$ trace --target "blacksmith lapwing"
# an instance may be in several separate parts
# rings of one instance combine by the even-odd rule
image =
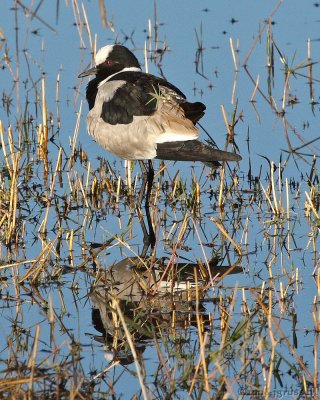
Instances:
[[[186,96],[175,86],[162,78],[143,72],[137,59],[131,51],[122,45],[115,44],[105,46],[98,51],[95,57],[96,66],[81,73],[79,79],[88,75],[96,75],[87,85],[86,96],[90,110],[87,117],[87,127],[89,132],[100,145],[110,152],[124,159],[131,160],[139,160],[143,173],[142,196],[147,182],[147,204],[153,179],[152,158],[179,161],[200,161],[214,168],[220,167],[219,161],[241,161],[241,155],[216,149],[199,141],[199,131],[196,124],[204,114],[206,107],[200,102],[192,103],[186,100]],[[148,176],[142,160],[148,160],[149,167]]]

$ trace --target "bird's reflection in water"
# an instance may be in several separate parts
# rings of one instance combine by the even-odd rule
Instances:
[[[143,352],[148,344],[154,343],[154,339],[162,336],[164,332],[182,330],[201,324],[201,329],[206,330],[210,325],[210,316],[203,303],[204,296],[215,277],[220,276],[227,272],[236,273],[242,272],[242,268],[221,267],[211,263],[205,267],[200,263],[173,263],[168,260],[161,259],[153,263],[150,258],[130,257],[124,259],[97,275],[96,280],[91,292],[91,297],[94,307],[92,314],[93,325],[103,336],[95,336],[96,340],[103,342],[108,360],[116,360],[124,364],[132,363],[132,354],[117,310],[120,309],[135,346],[136,352]]]

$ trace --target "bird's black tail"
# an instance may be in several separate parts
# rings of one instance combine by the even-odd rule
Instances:
[[[165,160],[180,161],[200,161],[213,168],[216,168],[220,166],[219,161],[239,161],[243,158],[237,154],[216,149],[197,140],[191,140],[189,141],[180,142],[178,141],[161,143],[157,144],[157,156],[156,158]]]

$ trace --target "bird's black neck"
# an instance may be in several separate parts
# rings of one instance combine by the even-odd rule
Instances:
[[[86,98],[88,102],[89,106],[89,110],[91,110],[94,106],[95,100],[100,82],[101,82],[106,79],[111,75],[110,71],[102,70],[100,71],[99,71],[95,78],[90,81],[87,86],[86,93]]]
[[[86,98],[88,102],[89,108],[90,111],[94,106],[95,101],[98,89],[98,86],[101,81],[100,81],[97,76],[95,79],[93,79],[88,83],[86,91]]]

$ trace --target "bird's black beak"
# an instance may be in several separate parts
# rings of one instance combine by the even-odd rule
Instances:
[[[78,78],[82,78],[89,75],[96,75],[98,70],[96,67],[91,67],[93,68],[90,68],[84,71],[80,74],[79,74]]]

